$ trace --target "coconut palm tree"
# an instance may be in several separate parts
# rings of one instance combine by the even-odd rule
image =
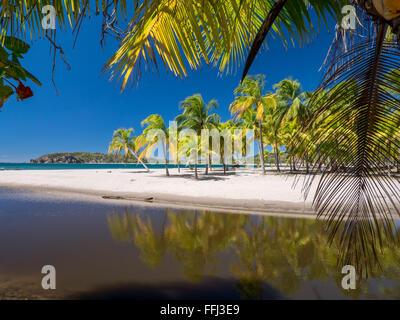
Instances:
[[[137,138],[136,145],[136,150],[143,148],[139,158],[141,158],[146,155],[149,156],[155,148],[161,144],[163,152],[165,164],[166,175],[169,176],[168,161],[169,130],[167,128],[163,119],[160,115],[156,114],[152,114],[142,121],[141,125],[145,127],[141,135]]]
[[[264,119],[264,113],[267,108],[275,108],[276,104],[276,100],[274,95],[270,93],[263,94],[265,79],[265,75],[257,75],[255,76],[247,76],[244,80],[234,91],[236,97],[234,101],[229,107],[232,114],[236,118],[240,118],[250,109],[254,109],[256,112],[256,120],[258,124],[259,134],[259,154],[262,173],[265,174],[264,157],[263,132],[262,123]]]
[[[248,130],[252,130],[253,134],[252,141],[251,140],[252,143],[257,141],[258,142],[260,138],[260,133],[258,125],[258,121],[256,121],[256,111],[253,109],[248,109],[241,117],[234,120],[236,127],[241,129],[242,130],[242,134]],[[239,159],[239,155],[236,155],[237,160]],[[241,139],[245,139],[244,135]],[[257,157],[256,153],[253,157]],[[259,157],[259,152],[258,154],[258,159]],[[235,150],[236,152],[239,150]]]
[[[200,94],[195,94],[195,95],[188,97],[180,103],[180,107],[183,111],[182,114],[177,116],[176,119],[180,129],[190,129],[197,133],[198,136],[201,136],[202,130],[206,130],[217,129],[220,121],[220,117],[215,113],[211,113],[212,110],[218,108],[218,104],[216,100],[211,100],[207,105]],[[205,159],[206,163],[206,174],[208,173],[209,159],[209,154],[207,154]]]
[[[186,137],[186,139],[180,139],[181,143],[182,141],[181,147],[179,151],[180,155],[179,156],[180,158],[184,158],[187,160],[187,164],[194,163],[194,165],[195,179],[198,180],[198,162],[199,154],[201,151],[201,146],[199,143],[199,137],[195,137],[197,138],[195,139],[192,137]]]
[[[26,0],[22,2],[18,0],[8,0],[2,2],[1,13],[2,17],[8,17],[8,19],[0,19],[0,25],[1,29],[16,35],[29,35],[31,39],[35,39],[43,35],[46,31],[42,26],[43,8],[50,3],[44,1],[30,0]],[[73,27],[79,27],[81,23],[82,18],[86,17],[90,17],[94,10],[99,14],[103,14],[105,18],[110,18],[113,11],[115,12],[115,20],[109,27],[108,31],[111,32],[117,21],[122,17],[126,17],[127,1],[123,0],[116,1],[112,0],[94,0],[90,1],[84,0],[66,0],[61,2],[56,1],[52,2],[54,9],[57,22],[57,27],[65,28],[69,25]],[[138,1],[134,1],[134,8],[138,7]],[[19,18],[24,15],[24,19]]]
[[[293,120],[291,121],[285,121],[282,126],[282,139],[285,145],[288,155],[288,159],[291,171],[296,171],[296,167],[295,154],[289,147],[293,140],[296,136],[298,131],[300,128],[297,123],[297,122]],[[309,173],[308,165],[306,165],[307,169],[307,173]]]
[[[232,120],[227,120],[229,121],[219,123],[219,127],[218,128],[221,134],[220,135],[220,156],[219,154],[223,167],[224,175],[226,175],[226,173],[228,166],[226,162],[225,155],[226,152],[232,154],[233,148],[232,140],[230,144],[229,145],[229,141],[225,141],[224,132],[229,132],[233,137],[233,132],[236,127],[234,121]],[[226,148],[230,148],[230,150],[226,150]]]
[[[280,148],[283,144],[282,133],[281,127],[276,119],[277,118],[270,118],[271,121],[266,121],[266,126],[269,130],[266,132],[266,136],[269,143],[270,144],[272,144],[274,150],[275,160],[275,165],[278,172],[280,172],[280,152],[281,154]]]
[[[277,116],[279,124],[285,120],[295,120],[299,123],[304,123],[308,120],[310,112],[307,106],[307,100],[311,97],[311,93],[306,91],[302,91],[301,85],[299,81],[287,78],[274,85],[273,87],[276,91],[277,102],[276,118]]]
[[[112,140],[109,146],[108,153],[114,152],[118,153],[124,152],[124,160],[126,164],[132,155],[136,157],[138,161],[145,167],[147,171],[149,171],[148,167],[141,161],[140,157],[138,157],[135,151],[136,149],[136,142],[137,138],[130,135],[134,132],[133,128],[128,129],[124,128],[120,128],[114,132]]]
[[[246,51],[254,41],[258,47],[251,52],[251,57],[255,56],[264,39],[263,34],[270,29],[274,37],[281,39],[285,47],[290,43],[305,44],[316,35],[318,29],[311,18],[310,12],[314,12],[317,19],[317,25],[326,22],[331,17],[340,24],[342,16],[341,11],[343,6],[348,4],[348,0],[335,0],[331,1],[321,0],[298,0],[294,3],[286,0],[212,1],[208,0],[178,1],[149,0],[144,2],[136,11],[130,22],[130,27],[118,50],[108,61],[105,70],[113,78],[121,80],[123,90],[130,80],[138,81],[143,70],[158,70],[158,54],[165,63],[165,67],[176,76],[185,77],[188,73],[188,66],[193,69],[198,69],[204,64],[211,64],[218,65],[221,72],[233,69],[240,61],[244,60]],[[262,36],[257,35],[259,29]],[[251,63],[246,65],[247,70]]]
[[[277,112],[277,103],[275,100],[275,103],[271,105],[264,109],[263,120],[263,136],[264,138],[263,143],[267,145],[272,145],[275,157],[275,166],[278,172],[280,172],[280,147],[283,143],[282,139],[281,124],[276,116]]]
[[[281,127],[283,122],[289,121],[295,121],[297,126],[304,126],[309,119],[311,114],[310,110],[307,106],[307,102],[311,95],[311,93],[306,91],[302,91],[301,85],[299,81],[289,78],[281,81],[273,86],[276,91],[276,95],[278,103],[274,116],[275,120],[274,126],[278,131]],[[307,156],[305,154],[307,171],[308,173],[308,165]],[[285,147],[289,148],[290,144]],[[294,166],[295,169],[295,162],[293,162]],[[276,155],[278,150],[276,149]]]

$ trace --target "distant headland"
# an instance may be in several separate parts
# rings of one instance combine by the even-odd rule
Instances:
[[[31,159],[29,163],[92,163],[125,163],[124,155],[120,154],[108,154],[100,153],[78,152],[67,152],[63,153],[56,153],[46,154],[39,157],[35,159]],[[136,159],[130,158],[126,163],[136,163]]]

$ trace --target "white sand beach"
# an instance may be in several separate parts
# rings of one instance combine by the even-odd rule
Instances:
[[[191,171],[187,169],[181,170],[180,175],[176,169],[170,169],[171,177],[166,177],[164,169],[153,169],[149,172],[138,169],[115,169],[111,170],[20,170],[0,171],[0,186],[5,187],[32,189],[38,191],[55,192],[77,196],[90,196],[92,200],[105,201],[102,196],[123,198],[127,201],[133,201],[172,206],[185,206],[195,208],[211,208],[215,210],[263,213],[294,213],[310,215],[314,213],[311,207],[312,195],[305,201],[301,189],[304,179],[300,178],[295,187],[295,176],[269,172],[264,176],[258,172],[250,169],[243,169],[223,175],[221,171],[211,171],[209,175],[204,175],[201,168],[200,180],[195,180]]]

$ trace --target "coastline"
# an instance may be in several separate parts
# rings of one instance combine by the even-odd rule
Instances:
[[[193,180],[193,172],[185,168],[179,174],[177,169],[170,169],[171,177],[166,177],[164,169],[152,169],[149,173],[142,169],[58,170],[45,170],[1,171],[0,176],[0,187],[16,189],[29,190],[36,192],[56,194],[62,197],[85,200],[117,205],[126,205],[133,204],[138,205],[183,208],[236,213],[261,214],[315,218],[316,215],[311,206],[312,197],[304,202],[301,189],[302,177],[294,187],[295,179],[294,175],[278,174],[269,171],[265,176],[252,169],[241,169],[229,172],[225,176],[221,170],[212,170],[209,175],[203,175],[202,169],[199,181]],[[103,196],[110,198],[105,200]]]

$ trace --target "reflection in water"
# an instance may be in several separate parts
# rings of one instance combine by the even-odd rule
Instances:
[[[323,222],[310,219],[297,219],[214,213],[206,211],[184,211],[176,212],[167,209],[161,219],[153,220],[147,215],[131,212],[127,209],[122,213],[115,211],[107,217],[113,239],[120,242],[133,242],[140,250],[141,258],[148,266],[157,269],[168,254],[172,256],[182,265],[184,277],[194,283],[214,275],[221,264],[229,263],[228,269],[237,280],[236,287],[243,298],[263,298],[270,296],[271,288],[277,288],[285,295],[289,295],[299,290],[304,283],[312,284],[314,280],[321,281],[335,280],[338,290],[352,298],[376,298],[378,293],[395,298],[400,297],[400,286],[385,285],[380,281],[379,288],[369,289],[381,280],[399,281],[400,277],[400,253],[398,249],[385,246],[385,239],[382,239],[384,249],[381,255],[380,267],[374,264],[374,259],[365,263],[369,263],[370,279],[360,278],[357,282],[357,289],[348,291],[342,289],[341,284],[342,279],[341,268],[337,263],[340,253],[338,249],[341,245],[337,239],[328,247],[328,239]],[[161,225],[157,227],[157,220],[162,220]]]
[[[375,266],[370,278],[357,282],[357,291],[343,291],[341,285],[341,265],[337,265],[339,243],[335,241],[329,248],[327,234],[323,227],[324,223],[310,220],[185,211],[142,206],[133,206],[125,210],[121,203],[97,203],[60,198],[52,195],[0,188],[0,299],[93,299],[97,298],[108,299],[118,298],[137,299],[223,299],[256,298],[272,299],[289,298],[315,299],[368,298],[400,298],[399,250],[388,248],[386,240],[382,239],[385,250],[380,255],[382,270]],[[41,289],[42,267],[47,264],[55,265],[57,272],[57,290],[51,291]]]

